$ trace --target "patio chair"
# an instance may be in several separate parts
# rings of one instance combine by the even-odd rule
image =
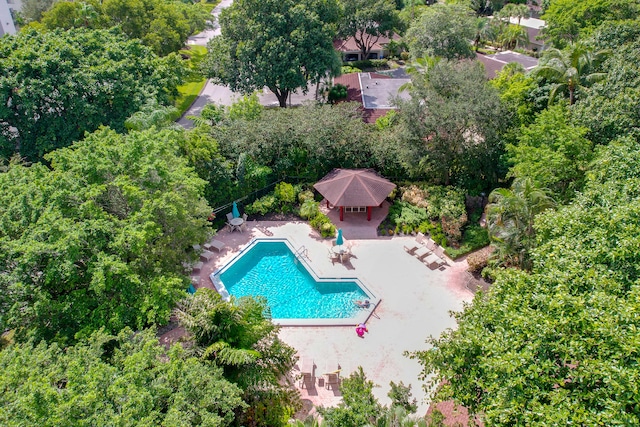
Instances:
[[[214,239],[205,244],[205,248],[210,249],[208,250],[214,249],[219,252],[226,247],[225,243],[221,241]]]
[[[230,212],[226,214],[226,217],[228,222],[232,220],[234,218],[232,213]]]
[[[316,366],[313,360],[309,361],[301,358],[297,365],[300,372],[298,375],[299,382],[298,383],[298,387],[302,389],[306,388],[308,389],[315,388],[315,368]]]
[[[426,247],[432,251],[433,252],[437,251],[436,250],[439,246],[430,238],[428,238],[426,242]]]
[[[422,262],[426,264],[429,268],[434,269],[440,268],[441,266],[445,264],[445,262],[441,258],[436,255],[433,253],[422,259]]]
[[[417,243],[411,243],[408,245],[404,245],[404,248],[406,252],[412,255],[422,246]]]
[[[421,246],[412,254],[417,258],[422,261],[424,258],[432,254],[432,251],[427,248],[423,246]]]
[[[246,230],[247,224],[248,215],[245,213],[244,212],[242,216],[243,222],[241,226],[242,231],[245,230]]]
[[[341,367],[338,363],[337,367],[339,368],[337,370],[323,373],[324,381],[324,385],[327,390],[332,389],[334,390],[339,389],[340,381],[340,377]]]
[[[333,265],[336,262],[341,262],[341,258],[339,253],[334,252],[332,249],[328,249],[328,254],[329,258]]]

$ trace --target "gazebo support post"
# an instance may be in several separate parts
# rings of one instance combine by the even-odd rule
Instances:
[[[343,221],[343,217],[344,207],[342,206],[340,206],[340,221]]]
[[[372,210],[371,206],[367,206],[367,220],[370,221],[371,219],[371,214]]]
[[[326,203],[327,209],[330,209],[330,205],[329,200],[326,200]]]

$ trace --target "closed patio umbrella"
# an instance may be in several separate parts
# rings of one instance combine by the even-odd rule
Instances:
[[[232,210],[232,214],[234,218],[239,218],[240,216],[240,214],[236,203],[234,200]]]
[[[342,233],[342,229],[338,229],[338,234],[336,240],[336,245],[338,245],[340,246],[344,244],[343,236]]]

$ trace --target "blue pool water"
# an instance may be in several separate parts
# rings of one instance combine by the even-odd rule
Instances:
[[[281,241],[271,242],[262,241],[257,243],[243,254],[218,276],[230,294],[236,297],[249,296],[266,296],[273,319],[349,318],[354,316],[359,309],[352,301],[370,298],[355,281],[341,281],[325,280],[317,281],[297,259],[286,243]]]

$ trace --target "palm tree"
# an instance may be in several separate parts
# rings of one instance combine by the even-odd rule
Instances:
[[[605,79],[607,74],[602,72],[591,72],[606,59],[610,52],[607,50],[602,50],[594,53],[590,49],[579,43],[572,43],[563,50],[553,48],[545,51],[539,65],[533,72],[555,84],[551,92],[549,98],[549,103],[552,104],[558,91],[567,91],[569,96],[569,101],[570,105],[574,105],[576,98],[576,92],[578,88],[584,88],[596,82]]]
[[[530,178],[519,178],[513,181],[511,189],[500,188],[495,190],[490,194],[486,212],[489,235],[496,249],[497,256],[505,263],[519,266],[524,269],[530,269],[529,253],[533,246],[535,233],[533,226],[535,217],[545,210],[553,207],[555,203],[548,194],[547,189],[538,189]]]
[[[529,41],[528,34],[525,28],[518,25],[511,25],[511,24],[504,28],[503,28],[498,37],[498,39],[503,49],[512,49],[516,47],[521,44],[526,45]]]
[[[412,80],[415,78],[420,78],[428,80],[430,71],[443,59],[440,57],[424,56],[426,57],[417,58],[406,67],[406,72],[412,76]],[[411,81],[400,86],[399,91],[402,91],[413,88],[413,82]]]
[[[223,300],[216,291],[208,289],[199,289],[194,296],[185,298],[180,304],[175,313],[178,321],[190,334],[195,354],[222,367],[225,377],[240,387],[244,392],[243,400],[248,404],[248,408],[238,419],[242,422],[248,419],[261,420],[258,424],[265,425],[276,425],[291,408],[295,410],[301,406],[299,393],[287,377],[296,362],[295,350],[279,339],[278,334],[279,327],[271,322],[266,298],[241,298],[230,303]]]
[[[497,29],[488,18],[484,17],[478,17],[476,20],[476,24],[474,41],[475,51],[477,52],[480,44],[486,41],[493,41],[496,39]]]

